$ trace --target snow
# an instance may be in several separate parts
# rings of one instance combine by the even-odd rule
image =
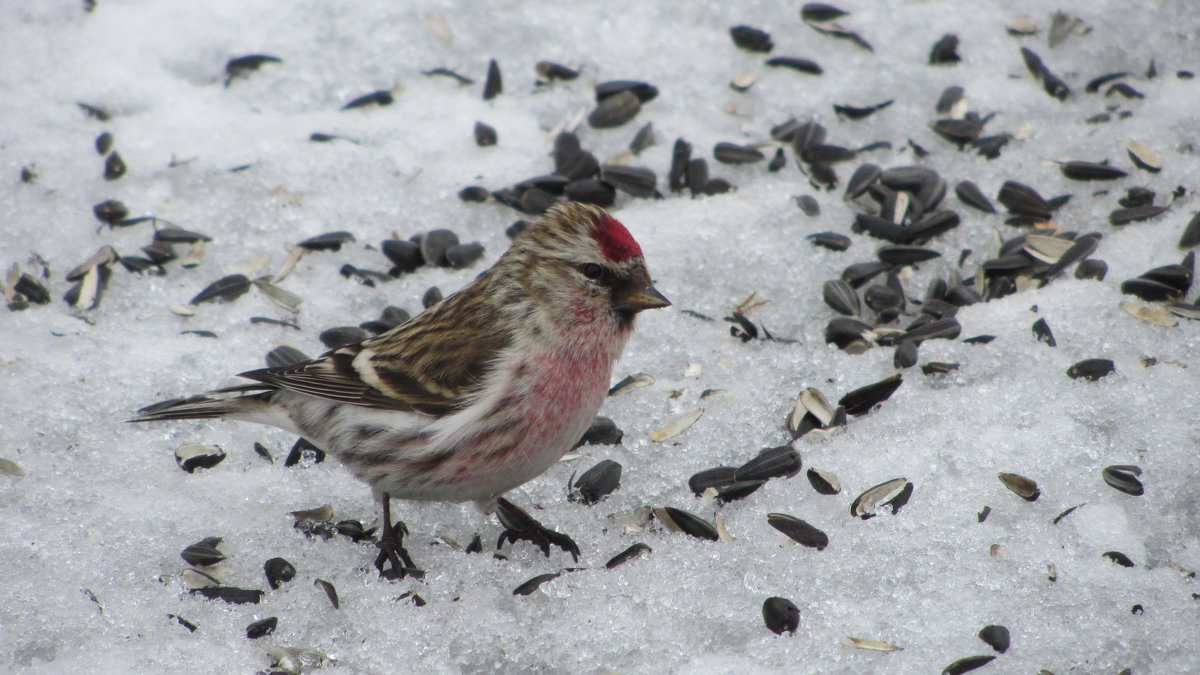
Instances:
[[[842,23],[872,42],[873,54],[802,25],[798,3],[438,3],[100,0],[90,14],[75,0],[0,5],[0,265],[38,273],[34,253],[47,262],[52,303],[0,314],[0,457],[19,464],[23,476],[0,475],[0,663],[5,672],[255,672],[270,668],[270,646],[322,651],[328,672],[929,672],[990,649],[974,635],[989,623],[1008,626],[1013,647],[979,672],[1190,672],[1200,669],[1193,643],[1200,546],[1198,329],[1188,319],[1166,329],[1120,311],[1120,282],[1183,257],[1176,244],[1196,208],[1200,84],[1175,72],[1200,69],[1190,3],[1067,3],[845,2]],[[552,170],[553,129],[590,111],[597,81],[643,79],[661,90],[631,122],[612,130],[576,128],[584,147],[604,161],[622,154],[640,125],[652,121],[658,143],[628,162],[655,170],[664,200],[619,199],[614,212],[640,242],[658,287],[676,305],[644,315],[613,380],[645,371],[656,383],[608,399],[602,411],[626,433],[620,446],[588,446],[508,497],[580,544],[581,562],[519,542],[490,555],[501,526],[469,505],[396,503],[424,580],[383,581],[370,566],[376,549],[343,537],[306,539],[288,513],[331,503],[339,519],[378,523],[369,490],[332,460],[306,468],[282,466],[294,438],[272,429],[227,422],[123,423],[141,405],[233,384],[278,343],[318,354],[320,330],[375,319],[388,304],[415,312],[430,285],[452,293],[506,249],[505,228],[523,215],[497,203],[465,204],[456,195],[469,184],[498,189]],[[854,210],[841,199],[845,180],[862,163],[930,166],[950,183],[973,179],[992,200],[1005,179],[1074,198],[1054,216],[1064,230],[1104,234],[1095,256],[1110,265],[1104,282],[1074,280],[1070,270],[1048,285],[959,310],[964,337],[995,335],[988,345],[938,339],[921,344],[920,359],[960,362],[954,374],[928,378],[912,367],[894,397],[829,439],[796,441],[805,465],[837,473],[841,495],[819,496],[801,473],[722,507],[690,494],[688,476],[790,441],[782,423],[802,388],[817,387],[831,399],[896,373],[888,347],[853,356],[825,344],[821,285],[851,263],[870,261],[881,242],[856,234],[846,253],[813,247],[804,236],[826,230],[849,234]],[[90,207],[107,198],[211,237],[203,263],[190,270],[169,262],[166,276],[134,275],[116,266],[99,308],[82,312],[63,303],[66,272],[106,244],[129,256],[151,241],[151,225],[101,228]],[[816,191],[791,160],[780,173],[713,162],[713,144],[769,142],[769,129],[793,116],[821,121],[835,145],[893,144],[839,166],[836,190]],[[271,256],[251,277],[276,271],[290,244],[333,229],[353,232],[355,244],[306,255],[282,286],[305,300],[294,316],[255,290],[229,304],[201,304],[189,319],[169,312],[215,280]],[[386,272],[379,242],[439,228],[485,245],[485,259],[467,270],[425,268],[372,289],[338,275],[343,264]],[[905,275],[907,297],[917,299],[970,248],[964,277],[1019,231],[948,197],[964,223],[929,244],[944,255]],[[957,149],[928,129],[941,90],[963,85],[973,111],[996,114],[985,133],[1029,131],[993,161]],[[268,591],[260,605],[233,605],[188,594],[180,551],[212,535],[228,559],[211,571],[223,584]],[[736,192],[694,199],[665,189],[673,141],[682,136]],[[672,506],[723,521],[734,541],[708,542],[665,531],[657,522],[627,533],[622,518],[640,507]],[[771,32],[777,56],[813,58],[826,69],[820,77],[762,66],[765,56],[736,49],[727,28],[745,23]],[[565,499],[568,478],[606,458],[624,466],[620,490],[591,508]],[[1129,186],[1148,186],[1164,204],[1178,185],[1187,191],[1158,219],[1114,228],[1106,218]],[[859,492],[898,476],[916,485],[904,509],[862,522],[847,512]],[[768,302],[749,317],[792,343],[736,340],[723,318],[752,293]],[[766,523],[771,511],[797,515],[830,535],[825,551],[794,545]],[[771,595],[790,598],[802,612],[798,632],[777,637],[763,626],[761,603]],[[1067,181],[1055,160],[1107,160],[1130,173],[1114,183]],[[1022,64],[1019,47],[1031,47],[1074,92],[1064,103],[1047,96]],[[193,442],[221,445],[227,460],[189,475],[175,465],[174,448]],[[1146,495],[1131,497],[1105,485],[1100,470],[1116,463],[1140,465]],[[1075,11],[1092,29],[1050,49],[1045,32],[1052,10]],[[1088,79],[1127,70],[1143,101],[1083,92]],[[129,168],[126,177],[107,183],[92,141],[107,129]],[[223,86],[225,61],[254,52],[284,59]],[[1095,383],[1067,378],[1069,365],[1093,356],[1115,360],[1117,373]],[[579,80],[534,87],[534,63],[544,59],[583,69]],[[962,64],[929,67],[927,50],[947,31],[959,35]],[[1161,174],[1138,171],[1124,153],[1132,139],[1144,140],[1164,158]],[[281,555],[300,573],[277,591],[266,590],[261,564]],[[1013,472],[1037,480],[1043,496],[1029,504],[1004,488],[996,473]],[[705,414],[680,436],[655,444],[648,433],[700,406]],[[895,104],[861,121],[838,120],[831,104],[867,105],[894,98]],[[489,58],[500,62],[505,92],[488,103],[480,95]],[[394,105],[339,111],[353,97],[393,89]],[[579,566],[525,597],[511,591],[532,576]],[[905,649],[882,654],[845,647],[848,636],[883,640]],[[1037,19],[1044,31],[1018,39],[1003,28],[1021,13]],[[638,541],[654,551],[610,571],[603,562]],[[478,149],[471,130],[478,119],[498,129],[499,145]],[[275,633],[251,642],[244,627],[268,615],[280,617]],[[476,79],[469,87],[419,72],[440,66]],[[1059,346],[1036,342],[1029,326],[1046,318]],[[1083,121],[1112,105],[1133,115],[1098,125]],[[727,85],[743,69],[760,75],[746,94]],[[792,197],[812,193],[823,213],[807,218]],[[467,543],[480,532],[486,553],[467,555],[445,542]],[[298,321],[301,330],[248,322],[253,315]],[[80,100],[113,112],[107,123],[85,117]],[[335,610],[314,580],[332,582],[341,600]],[[1101,554],[1122,551],[1137,564],[1124,569]],[[273,465],[253,453],[256,440],[272,450]],[[311,143],[313,131],[354,139]],[[914,159],[909,138],[932,154]]]

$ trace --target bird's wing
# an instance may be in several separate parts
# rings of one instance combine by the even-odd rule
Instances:
[[[497,326],[494,316],[471,305],[472,294],[459,293],[402,325],[361,343],[340,347],[310,361],[283,367],[249,371],[241,376],[275,387],[330,400],[372,408],[413,411],[440,416],[461,408],[479,386],[487,373],[511,342],[511,336]]]

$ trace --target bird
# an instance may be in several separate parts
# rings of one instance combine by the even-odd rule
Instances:
[[[474,502],[486,513],[494,510],[506,528],[499,541],[529,539],[548,556],[551,543],[578,557],[579,549],[568,536],[546,528],[502,496],[542,474],[574,446],[596,417],[611,382],[613,365],[623,353],[640,312],[672,305],[653,284],[639,244],[623,224],[599,206],[568,201],[553,206],[513,240],[508,250],[483,274],[415,317],[377,336],[330,350],[313,360],[240,373],[252,383],[219,389],[191,398],[169,400],[140,409],[130,422],[223,418],[265,424],[297,434],[335,458],[372,489],[384,512],[376,566],[382,575],[394,578],[416,570],[391,519],[390,500]]]

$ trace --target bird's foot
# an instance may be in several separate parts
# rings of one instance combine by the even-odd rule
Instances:
[[[399,522],[397,527],[385,518],[383,529],[378,546],[380,551],[375,560],[374,565],[383,579],[396,580],[409,576],[421,579],[425,572],[417,567],[402,544],[402,537],[400,533],[407,534],[407,529],[403,523]]]
[[[580,551],[577,545],[569,536],[547,528],[535,520],[526,512],[501,497],[496,504],[496,513],[505,530],[501,534],[497,543],[497,548],[501,547],[505,542],[514,543],[519,540],[525,540],[534,544],[549,558],[550,546],[552,544],[571,554],[574,561],[578,561]]]

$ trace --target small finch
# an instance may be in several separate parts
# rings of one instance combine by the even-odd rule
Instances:
[[[165,402],[141,409],[134,422],[186,419],[227,418],[271,425],[302,436],[340,461],[371,488],[383,506],[383,531],[376,565],[385,576],[398,576],[413,567],[390,520],[390,498],[475,503],[487,512],[496,507],[508,539],[527,538],[548,554],[551,542],[576,556],[579,552],[571,538],[543,527],[500,496],[542,474],[579,440],[598,412],[611,380],[612,368],[628,341],[638,312],[671,305],[653,286],[638,243],[621,223],[598,207],[570,202],[549,209],[539,221],[517,236],[508,251],[486,273],[408,322],[360,343],[340,347],[312,360],[288,366],[249,371],[240,375],[256,383],[220,389],[202,397]]]

